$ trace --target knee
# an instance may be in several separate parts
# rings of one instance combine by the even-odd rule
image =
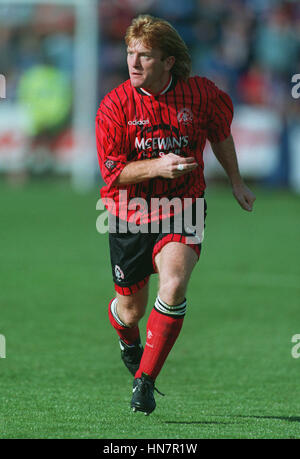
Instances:
[[[128,327],[132,328],[138,325],[139,322],[144,315],[145,313],[145,307],[140,305],[133,302],[122,302],[118,301],[117,308],[117,312],[120,318],[124,324]]]
[[[160,282],[159,295],[163,301],[170,305],[174,305],[182,303],[185,297],[185,291],[186,289],[185,284],[180,276],[172,276],[168,280]]]

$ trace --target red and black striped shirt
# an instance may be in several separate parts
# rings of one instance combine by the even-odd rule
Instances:
[[[118,210],[119,190],[126,190],[128,199],[139,197],[149,202],[151,198],[193,198],[202,197],[205,188],[203,152],[207,138],[211,142],[221,142],[229,136],[233,113],[233,106],[230,97],[206,77],[190,77],[187,81],[181,80],[173,81],[158,95],[153,95],[142,89],[133,88],[129,79],[106,95],[99,107],[96,118],[96,135],[98,158],[101,172],[105,185],[101,190],[101,197],[106,205],[106,198],[112,199],[117,205]],[[168,179],[159,177],[136,184],[114,186],[115,180],[128,162],[158,157],[161,150],[165,153],[172,152],[184,157],[194,156],[199,165],[194,171],[175,179]],[[120,210],[115,211],[120,215]]]

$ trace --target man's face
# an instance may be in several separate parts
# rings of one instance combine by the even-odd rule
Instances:
[[[159,92],[162,88],[162,86],[166,84],[170,74],[170,70],[174,62],[173,62],[172,58],[169,58],[162,60],[162,51],[158,49],[145,47],[142,42],[137,40],[130,43],[127,49],[127,60],[129,73],[132,86],[137,88],[142,87],[153,92]]]

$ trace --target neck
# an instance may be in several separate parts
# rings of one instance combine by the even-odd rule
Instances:
[[[164,93],[169,87],[172,81],[172,76],[171,74],[167,74],[165,78],[156,85],[150,88],[150,87],[141,88],[143,91],[152,95],[159,95]]]

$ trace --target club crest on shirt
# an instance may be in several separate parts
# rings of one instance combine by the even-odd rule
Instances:
[[[117,265],[116,264],[114,269],[115,271],[115,275],[118,281],[125,279],[123,278],[125,277],[123,272],[121,268]]]
[[[110,171],[112,171],[116,166],[116,165],[115,161],[111,160],[106,160],[105,163],[106,168]]]
[[[177,117],[179,123],[182,123],[186,125],[193,122],[193,114],[191,109],[189,108],[184,107],[178,112]]]

